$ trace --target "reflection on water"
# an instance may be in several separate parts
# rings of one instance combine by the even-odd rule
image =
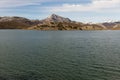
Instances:
[[[120,38],[119,33],[120,35],[120,31],[35,31],[15,30],[0,30],[0,80],[120,80],[120,41],[119,43]]]

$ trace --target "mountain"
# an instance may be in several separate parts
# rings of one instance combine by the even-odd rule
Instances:
[[[27,29],[31,29],[46,30],[101,30],[105,28],[99,25],[93,24],[86,24],[79,22],[73,21],[68,18],[65,18],[55,14],[53,14],[48,17],[40,21],[40,23],[35,26],[29,28]]]
[[[0,17],[0,29],[27,29],[27,28],[37,24],[40,22],[36,20],[30,20],[26,18],[14,16],[15,17]]]
[[[55,14],[53,14],[51,15],[45,19],[43,19],[43,22],[68,22],[68,23],[72,21],[68,18],[65,18]]]
[[[73,21],[71,19],[67,18],[54,14],[53,14],[48,17],[42,20],[32,20],[22,17],[12,16],[14,17],[0,17],[0,29],[25,29],[34,30],[32,29],[39,30],[120,30],[120,21],[116,22],[111,22],[99,23],[93,24],[89,23],[85,23]]]
[[[120,21],[116,22],[109,22],[101,23],[101,25],[106,27],[106,28],[111,30],[120,29]]]

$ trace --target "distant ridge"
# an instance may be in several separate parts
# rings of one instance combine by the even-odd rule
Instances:
[[[26,18],[22,17],[12,16],[14,17],[10,17],[6,16],[8,17],[4,16],[6,17],[0,17],[0,29],[27,29],[27,28],[37,24],[40,22],[36,20],[30,20]]]
[[[0,17],[0,29],[27,29],[34,30],[32,29],[41,30],[120,30],[120,21],[114,22],[96,23],[98,24],[85,23],[73,21],[71,19],[60,16],[56,14],[52,14],[46,18],[42,20],[32,20],[22,17],[15,16],[11,17],[7,16],[8,17]]]

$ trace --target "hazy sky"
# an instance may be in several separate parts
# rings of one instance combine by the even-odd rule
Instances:
[[[0,0],[0,16],[20,16],[32,19],[41,19],[45,18],[49,15],[53,13],[57,14],[64,17],[67,17],[73,20],[84,22],[96,22],[113,21],[119,21],[120,19],[120,0]]]

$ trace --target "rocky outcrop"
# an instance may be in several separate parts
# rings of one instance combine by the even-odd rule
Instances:
[[[90,24],[78,23],[70,22],[72,23],[64,22],[51,22],[49,23],[39,24],[36,26],[31,27],[28,29],[32,29],[43,30],[101,30],[106,29],[104,27],[94,24]]]

